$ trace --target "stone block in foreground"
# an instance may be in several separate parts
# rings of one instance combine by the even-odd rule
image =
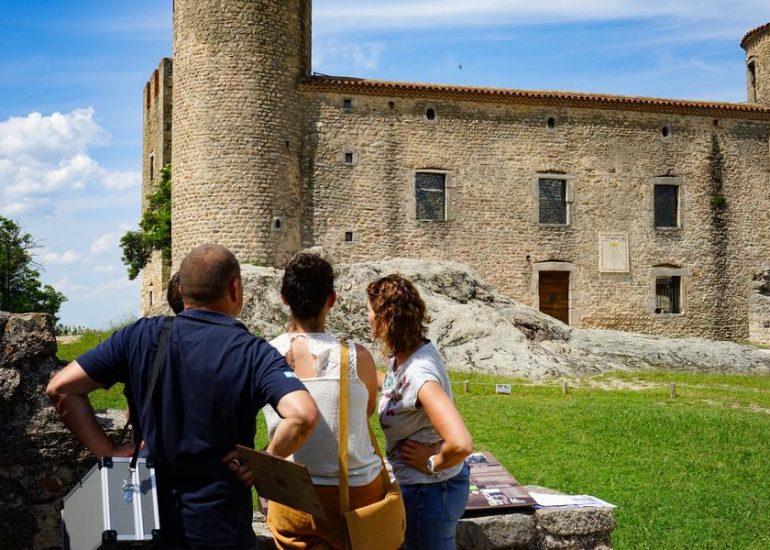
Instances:
[[[456,545],[457,550],[608,550],[612,548],[611,535],[615,525],[614,511],[610,508],[565,508],[532,509],[463,519],[458,523]],[[258,550],[271,550],[275,548],[263,515],[256,511],[253,525],[259,541]],[[540,492],[555,492],[543,488],[527,487]]]

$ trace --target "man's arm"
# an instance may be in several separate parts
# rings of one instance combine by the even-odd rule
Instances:
[[[267,452],[283,458],[287,457],[300,448],[309,435],[314,430],[320,419],[320,413],[312,396],[305,390],[297,390],[284,395],[278,403],[276,409],[282,419],[278,425],[267,448]]]
[[[73,361],[53,377],[47,386],[46,393],[61,416],[65,424],[80,442],[84,444],[96,457],[131,456],[135,445],[131,444],[116,446],[100,426],[87,396],[89,392],[102,387],[99,383],[89,377],[77,362]]]

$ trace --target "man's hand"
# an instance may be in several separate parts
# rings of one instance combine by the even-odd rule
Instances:
[[[254,483],[254,477],[252,471],[245,465],[240,462],[239,454],[236,449],[233,449],[222,458],[222,462],[226,464],[231,472],[236,476],[245,487],[251,487]]]
[[[275,431],[266,451],[284,459],[296,451],[315,428],[320,420],[321,416],[314,399],[307,390],[297,390],[282,397],[277,406],[277,412],[282,418]]]
[[[135,449],[135,443],[126,443],[125,444],[114,446],[111,456],[114,457],[132,457]],[[143,441],[139,448],[145,447]]]
[[[122,446],[116,446],[106,434],[97,421],[89,400],[87,394],[92,391],[103,386],[89,377],[76,361],[73,361],[53,377],[49,383],[46,390],[47,395],[61,416],[65,424],[70,430],[89,450],[93,454],[99,458],[115,456],[131,456],[133,449],[133,445],[130,452]]]

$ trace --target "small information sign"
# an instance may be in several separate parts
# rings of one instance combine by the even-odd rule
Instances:
[[[493,510],[507,510],[535,506],[536,504],[527,491],[519,483],[500,463],[490,452],[477,452],[472,454],[466,459],[470,468],[470,492],[464,516],[489,514]]]

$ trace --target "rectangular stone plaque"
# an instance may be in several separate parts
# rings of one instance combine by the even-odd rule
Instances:
[[[530,507],[534,506],[535,502],[524,487],[513,477],[490,452],[474,452],[466,460],[470,470],[470,492],[463,517],[471,517],[475,515],[489,515],[492,510],[502,510],[509,511],[516,508]]]
[[[628,234],[623,232],[615,233],[600,233],[599,238],[599,254],[600,260],[599,271],[607,273],[625,273],[629,272],[629,257]]]

